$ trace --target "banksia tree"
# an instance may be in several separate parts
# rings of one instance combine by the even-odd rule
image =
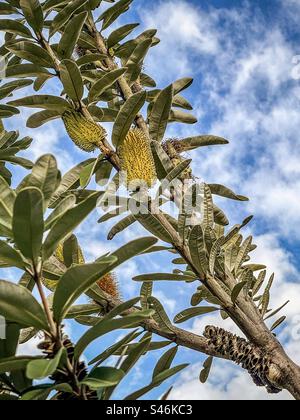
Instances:
[[[0,85],[1,104],[0,167],[0,265],[23,271],[19,283],[0,280],[0,315],[6,319],[5,336],[0,342],[0,399],[15,400],[63,399],[68,400],[109,400],[136,363],[150,351],[170,346],[158,361],[148,385],[127,396],[128,401],[138,399],[185,368],[187,364],[172,366],[177,352],[182,346],[209,356],[199,377],[203,382],[207,379],[213,357],[229,360],[240,365],[255,383],[273,394],[285,389],[300,400],[300,369],[286,354],[265,320],[278,314],[278,310],[270,312],[270,294],[274,279],[267,280],[264,266],[252,263],[250,255],[255,248],[252,237],[244,238],[241,230],[251,222],[251,217],[230,229],[228,217],[214,204],[214,195],[242,202],[248,199],[221,185],[198,183],[201,172],[192,173],[188,152],[201,147],[228,144],[227,140],[210,135],[179,139],[169,139],[166,132],[168,125],[174,122],[193,124],[197,119],[188,112],[192,107],[181,93],[193,83],[189,78],[180,79],[165,88],[157,89],[155,80],[144,72],[143,60],[159,40],[154,29],[132,36],[138,25],[128,24],[103,35],[131,5],[132,0],[111,1],[89,0],[61,1],[7,0],[0,5],[0,29],[6,33],[0,53],[6,62],[6,79]],[[100,218],[100,224],[122,213],[123,217],[108,233],[109,241],[135,223],[139,223],[149,232],[149,236],[136,239],[88,264],[73,232],[97,206],[107,202],[113,194],[106,180],[114,181],[117,187],[114,193],[119,203],[118,188],[122,181],[121,172],[127,172],[128,195],[124,198],[129,207],[115,214],[111,211]],[[6,120],[19,113],[21,107],[41,108],[28,118],[27,127],[34,129],[54,120],[63,120],[68,134],[65,138],[84,151],[97,153],[62,176],[53,155],[44,155],[34,164],[18,155],[32,144],[29,138],[18,139],[18,133],[5,131]],[[134,257],[157,252],[174,254],[174,270],[169,273],[154,273],[137,276],[133,280],[141,283],[141,295],[123,303],[114,274],[117,267]],[[153,294],[153,282],[164,281],[179,282],[183,289],[187,284],[195,284],[190,307],[176,315],[172,323],[163,305]],[[208,326],[202,336],[193,334],[175,325],[217,310],[223,318],[231,318],[241,331],[241,338],[214,326]],[[129,329],[127,335],[86,364],[82,359],[85,348],[110,331]],[[27,342],[33,337],[40,337],[40,356],[18,356],[18,344]],[[6,165],[12,163],[30,171],[16,188],[11,181],[13,175]],[[81,325],[84,331],[78,342],[66,336],[65,325],[68,320]],[[32,88],[32,95],[17,99],[11,97],[18,90]],[[161,206],[172,201],[177,217],[167,214]],[[129,185],[133,180],[146,184],[143,194]],[[150,196],[149,189],[156,181],[159,201]],[[52,84],[61,88],[61,96],[53,96]],[[274,330],[285,320],[282,316],[274,324]],[[120,358],[116,368],[111,356]],[[94,190],[94,177],[101,187]],[[106,130],[103,124],[112,124],[112,130]]]

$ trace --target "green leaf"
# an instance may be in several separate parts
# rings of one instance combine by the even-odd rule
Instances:
[[[191,254],[192,259],[195,266],[198,270],[201,275],[202,279],[205,279],[207,274],[208,268],[208,260],[205,247],[204,234],[201,225],[196,225],[192,230],[190,234],[189,241],[189,246]]]
[[[144,282],[142,285],[140,294],[141,298],[140,296],[141,305],[143,309],[149,309],[149,303],[148,301],[151,296],[152,296],[153,288],[153,282]]]
[[[104,257],[96,263],[76,266],[70,268],[62,277],[59,282],[55,291],[53,302],[53,311],[55,320],[59,322],[65,317],[69,309],[74,302],[99,279],[111,271],[111,266],[116,262],[116,258],[111,256],[107,257]]]
[[[200,376],[200,381],[203,385],[204,384],[207,382],[211,369],[213,361],[213,357],[209,357],[204,363],[203,368],[205,368],[201,371]]]
[[[35,64],[19,64],[8,67],[6,70],[6,77],[9,78],[17,78],[34,77],[45,76],[50,77],[51,75],[46,68],[39,66]]]
[[[178,122],[186,124],[194,124],[198,122],[198,118],[193,115],[189,113],[179,110],[171,110],[170,115],[169,122]]]
[[[2,19],[0,21],[0,31],[2,31],[28,38],[29,38],[33,37],[30,31],[26,26],[16,20]]]
[[[108,49],[112,48],[113,47],[129,35],[135,28],[139,26],[138,22],[135,24],[128,24],[121,27],[112,32],[109,36],[107,40]]]
[[[104,11],[97,21],[98,22],[103,20],[102,29],[103,30],[104,30],[110,26],[121,14],[128,10],[129,7],[133,0],[120,0],[120,1],[110,8]]]
[[[32,115],[28,118],[26,126],[29,128],[38,128],[43,125],[53,120],[57,119],[61,117],[61,112],[57,111],[45,110],[46,111],[41,111]]]
[[[60,97],[49,95],[34,95],[36,96],[31,96],[16,100],[10,102],[11,105],[17,107],[21,106],[33,108],[41,108],[46,110],[55,111],[59,111],[63,112],[70,108],[70,104],[67,101]]]
[[[235,304],[240,294],[245,287],[247,283],[247,281],[243,281],[235,286],[232,292],[231,297],[232,302]]]
[[[162,356],[157,363],[154,369],[153,374],[152,380],[154,381],[156,377],[165,371],[171,368],[171,366],[178,352],[178,346],[175,346],[170,349],[165,353]]]
[[[288,301],[279,308],[274,311],[273,311],[263,320],[265,321],[276,315],[286,306],[291,302],[289,301]]]
[[[0,118],[9,118],[20,113],[20,112],[18,109],[8,105],[5,105],[1,104],[0,107]]]
[[[246,197],[239,195],[235,194],[233,191],[226,187],[222,185],[216,184],[209,184],[209,188],[210,188],[212,194],[218,195],[223,197],[238,201],[248,201],[250,200]]]
[[[63,59],[66,58],[71,58],[75,47],[79,38],[82,29],[88,15],[87,12],[82,12],[72,18],[66,26],[63,34],[59,43],[57,51],[59,56]]]
[[[39,0],[20,0],[20,5],[21,7],[26,20],[31,27],[33,28],[36,33],[41,33],[43,29],[44,20],[43,11],[40,3]]]
[[[146,92],[138,92],[130,97],[125,103],[122,107],[115,121],[114,128],[113,126],[112,141],[114,146],[117,147],[122,144],[129,130],[137,115],[145,103],[146,99]]]
[[[193,79],[191,78],[182,78],[173,83],[174,94],[176,95],[178,94],[192,85],[193,81]]]
[[[181,141],[180,143],[182,147],[183,147],[185,151],[188,151],[196,149],[200,147],[203,147],[215,145],[225,145],[229,143],[228,140],[224,139],[220,137],[208,135],[201,135],[203,136],[198,136],[186,138],[182,140]]]
[[[150,136],[153,141],[159,142],[163,140],[168,123],[170,113],[174,94],[173,85],[171,85],[165,89],[161,91],[154,103],[149,119],[149,124]]]
[[[113,70],[107,73],[100,77],[97,81],[91,88],[89,94],[89,102],[97,102],[103,93],[105,93],[108,88],[115,84],[120,77],[125,73],[127,69],[125,68],[121,68],[119,69]]]
[[[0,313],[8,320],[16,322],[25,327],[34,327],[40,330],[49,331],[49,327],[43,310],[41,306],[27,289],[23,287],[6,281],[0,280]]]
[[[57,183],[58,173],[57,162],[54,156],[48,154],[40,157],[33,167],[32,172],[28,180],[30,186],[38,188],[43,194],[45,202],[45,210],[47,207],[47,205],[56,189]]]
[[[24,269],[25,264],[21,257],[20,253],[10,246],[5,242],[1,240],[0,241],[0,266],[1,266],[9,267],[16,267],[22,269]]]
[[[30,379],[36,379],[34,380],[42,379],[46,378],[54,374],[58,367],[64,350],[61,348],[57,353],[54,358],[49,360],[50,359],[35,360],[28,363],[26,370],[26,376]]]
[[[50,258],[56,249],[60,242],[61,242],[89,215],[95,208],[99,197],[99,193],[93,193],[86,199],[73,208],[67,210],[52,228],[47,237],[44,244],[43,249],[43,258],[45,261]]]
[[[195,277],[182,275],[180,274],[176,274],[170,273],[172,274],[162,273],[154,273],[152,274],[140,275],[133,278],[134,281],[140,282],[144,282],[165,281],[180,281],[191,282],[195,281]]]
[[[142,338],[139,343],[136,344],[129,352],[127,357],[123,362],[120,367],[121,371],[123,371],[125,375],[124,376],[128,374],[133,368],[144,354],[146,354],[149,348],[151,342],[152,334],[150,333],[146,333]],[[115,389],[115,387],[109,390],[105,395],[106,399],[110,399],[110,398],[113,393]]]
[[[140,213],[140,214],[135,215],[136,220],[147,230],[151,233],[156,236],[163,241],[171,244],[173,241],[168,230],[162,225],[157,215],[151,213],[145,214]]]
[[[32,84],[32,80],[28,80],[24,79],[26,80],[15,80],[11,82],[9,82],[5,84],[0,87],[0,99],[4,99],[5,98],[11,94],[16,90],[20,89],[24,87],[29,86]]]
[[[153,316],[154,320],[160,325],[163,330],[168,332],[169,333],[173,334],[173,326],[163,306],[158,299],[152,296],[148,297],[148,302],[150,306],[151,309],[152,307],[155,311],[155,313]]]
[[[97,363],[97,365],[101,364],[116,353],[117,352],[129,343],[138,337],[141,333],[140,331],[139,333],[137,328],[135,331],[131,332],[128,334],[121,340],[116,343],[112,346],[107,349],[89,363],[89,365],[93,365],[93,364]]]
[[[11,5],[4,3],[1,2],[0,5],[0,14],[3,15],[17,14],[18,12],[18,10],[14,7]]]
[[[69,190],[73,189],[77,189],[80,185],[80,175],[84,167],[94,162],[94,159],[89,159],[77,165],[65,174],[62,179],[61,183],[54,194],[50,202],[50,208],[55,208],[62,198]]]
[[[69,20],[73,14],[78,9],[82,6],[86,5],[87,1],[88,0],[74,0],[68,4],[60,11],[57,14],[51,23],[49,35],[50,33],[50,37],[51,37],[63,27]]]
[[[205,306],[201,307],[190,308],[181,312],[174,318],[174,322],[177,324],[185,322],[191,319],[192,318],[208,314],[214,312],[218,311],[219,309],[215,307],[203,307]]]
[[[127,69],[128,69],[126,73],[126,79],[127,81],[130,85],[137,80],[142,70],[144,60],[151,46],[153,41],[152,38],[148,38],[150,39],[145,39],[145,40],[138,43],[138,44],[129,58],[126,64]]]
[[[19,371],[25,369],[28,363],[37,358],[26,356],[20,356],[18,357],[14,357],[2,359],[0,359],[0,374],[4,373],[9,372]]]
[[[54,385],[50,384],[40,385],[30,389],[31,390],[27,391],[22,395],[21,400],[34,400],[38,401],[43,400],[47,400],[47,399],[49,395],[52,391],[58,391],[69,394],[73,394],[73,390],[71,386],[69,384],[65,383],[66,384],[58,384]]]
[[[88,386],[92,390],[98,391],[99,389],[111,387],[118,385],[124,376],[124,372],[120,369],[109,367],[102,367],[94,369],[81,383],[81,384]]]
[[[287,318],[288,317],[284,316],[282,317],[274,323],[270,329],[271,332],[278,328]]]
[[[192,162],[192,160],[190,159],[186,159],[188,160],[185,160],[179,164],[170,172],[168,174],[166,179],[170,182],[171,182],[176,179],[178,179],[183,172],[189,167]]]
[[[106,334],[116,330],[125,329],[136,327],[142,322],[149,318],[154,311],[141,311],[141,312],[128,315],[122,318],[112,319],[104,319],[102,322],[101,320],[93,327],[89,330],[82,336],[78,342],[75,347],[75,358],[78,359],[89,345],[98,338]]]
[[[186,364],[183,364],[170,369],[169,369],[162,373],[157,376],[153,382],[149,385],[131,394],[124,399],[124,400],[128,401],[132,400],[136,400],[140,398],[144,395],[160,385],[165,381],[177,374],[181,371],[185,369],[190,365]]]
[[[91,54],[87,54],[79,58],[76,62],[76,63],[79,67],[84,66],[91,63],[104,60],[107,57],[103,54],[98,54],[92,53],[94,54],[89,53]]]
[[[55,209],[50,215],[45,222],[45,231],[46,231],[52,228],[55,223],[70,209],[75,207],[76,203],[76,197],[73,195],[69,195],[62,200]]]
[[[43,197],[41,191],[36,188],[26,188],[19,192],[16,199],[14,208],[13,227],[14,239],[16,244],[24,257],[32,260],[34,264],[36,264],[40,255],[43,237],[44,229],[43,213],[44,209]]]
[[[246,260],[251,249],[253,238],[251,235],[250,237],[245,240],[240,249],[236,260],[235,267],[236,274]]]
[[[21,42],[6,46],[8,47],[6,48],[17,56],[39,66],[46,67],[53,67],[53,61],[50,55],[42,48],[35,44],[31,42],[21,41]]]
[[[108,240],[112,240],[118,234],[122,232],[130,226],[134,224],[136,221],[135,217],[131,215],[129,215],[120,221],[112,228],[108,234]]]
[[[60,68],[60,72],[61,80],[63,84],[65,92],[72,100],[76,102],[80,102],[83,96],[84,90],[83,82],[81,74],[79,69],[77,65],[73,60],[66,59],[61,62]]]
[[[2,230],[4,228],[8,235],[11,235],[12,231],[12,227],[13,209],[15,201],[16,196],[15,192],[11,189],[5,180],[0,176],[0,225]]]
[[[214,224],[214,208],[212,196],[209,186],[205,184],[202,186],[204,199],[203,200],[202,211],[203,219],[204,229],[208,227],[213,228]]]
[[[95,172],[95,170],[99,162],[98,158],[97,160],[96,158],[92,163],[84,167],[80,175],[80,184],[81,188],[84,188],[90,183],[91,179]]]

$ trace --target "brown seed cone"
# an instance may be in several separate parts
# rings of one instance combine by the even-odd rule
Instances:
[[[277,394],[283,390],[278,388],[276,384],[271,383],[270,373],[272,373],[273,365],[269,357],[258,348],[246,340],[230,333],[220,328],[209,326],[205,328],[204,337],[208,339],[209,343],[220,356],[225,357],[241,366],[249,372],[254,382],[257,386],[265,386],[269,393]]]

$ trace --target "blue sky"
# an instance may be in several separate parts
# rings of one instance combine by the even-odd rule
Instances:
[[[168,129],[170,138],[209,133],[230,139],[230,146],[206,149],[192,154],[195,175],[209,183],[221,183],[252,199],[248,204],[217,200],[230,217],[231,224],[239,222],[252,213],[255,218],[247,233],[254,234],[259,248],[254,254],[254,261],[268,265],[270,274],[275,271],[276,275],[272,305],[276,308],[290,298],[291,302],[285,312],[289,319],[278,335],[285,344],[292,357],[300,362],[299,342],[300,322],[299,310],[300,292],[299,272],[300,228],[299,220],[300,208],[300,137],[300,82],[293,78],[293,57],[300,54],[299,0],[244,1],[224,0],[185,1],[181,0],[135,0],[130,12],[118,20],[116,27],[129,22],[142,22],[138,32],[146,28],[157,28],[162,43],[152,50],[144,69],[157,80],[159,87],[163,87],[180,77],[191,76],[196,80],[186,95],[194,105],[194,112],[200,121],[194,126],[174,124]],[[200,355],[182,348],[176,361],[180,363],[188,361],[193,365],[177,379],[171,397],[177,399],[233,399],[240,398],[259,399],[270,398],[264,391],[255,387],[244,372],[228,363],[217,361],[213,368],[211,378],[205,386],[199,383],[198,377],[203,359]],[[25,120],[32,111],[24,111],[16,124],[22,133],[32,135],[35,140],[29,156],[34,159],[45,153],[54,153],[64,172],[79,161],[86,158],[86,154],[74,150],[59,121],[33,131],[25,128]],[[144,233],[137,225],[108,245],[105,239],[110,225],[98,226],[96,213],[77,232],[89,260]],[[138,295],[138,286],[130,280],[133,276],[147,272],[168,271],[169,258],[164,255],[135,259],[118,270],[119,283],[124,299]],[[155,295],[166,303],[170,317],[188,306],[193,287],[176,285],[171,287],[162,284],[155,287]],[[142,362],[132,374],[127,385],[127,393],[145,384],[145,370],[150,380],[152,366],[159,356],[157,352]],[[221,325],[232,331],[237,331],[231,321],[222,322],[215,314],[189,323],[185,326],[200,335],[207,324]],[[91,357],[115,337],[110,337],[87,352],[86,356]],[[81,331],[71,324],[72,334],[78,335]],[[150,395],[156,399],[163,391],[159,389]],[[59,92],[60,86],[47,85],[55,92]],[[288,394],[283,393],[273,398],[286,399]],[[10,121],[15,129],[16,119]]]

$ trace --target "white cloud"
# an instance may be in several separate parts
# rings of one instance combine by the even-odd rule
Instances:
[[[258,400],[285,400],[292,399],[286,391],[277,395],[269,395],[264,388],[258,388],[249,380],[249,376],[238,368],[227,362],[223,362],[217,361],[213,366],[211,373],[211,377],[205,386],[199,382],[199,374],[202,369],[202,365],[194,365],[182,374],[178,380],[170,396],[170,400]]]

